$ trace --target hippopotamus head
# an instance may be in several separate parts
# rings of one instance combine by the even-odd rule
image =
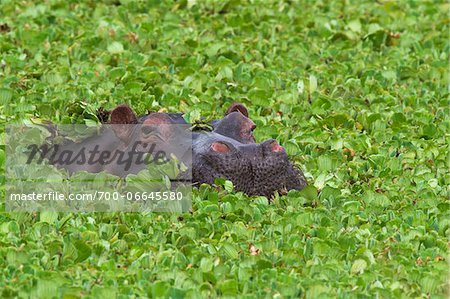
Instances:
[[[137,145],[134,150],[140,152],[148,152],[148,146],[154,146],[153,153],[159,151],[163,152],[167,157],[174,153],[180,159],[186,151],[191,151],[190,134],[184,133],[189,127],[181,114],[175,113],[150,113],[138,118],[131,108],[126,105],[120,105],[113,110],[110,114],[110,121],[107,126],[113,130],[117,138],[121,141],[121,147],[130,150],[130,146]]]
[[[249,195],[262,195],[270,197],[276,192],[283,193],[291,189],[300,190],[306,186],[306,180],[301,170],[291,163],[285,150],[276,140],[270,139],[257,144],[252,133],[256,126],[248,117],[247,109],[241,104],[235,102],[227,111],[225,116],[221,121],[212,121],[213,131],[208,133],[201,133],[194,135],[193,150],[193,180],[200,183],[213,184],[215,179],[221,177],[232,181],[236,190],[241,191]]]

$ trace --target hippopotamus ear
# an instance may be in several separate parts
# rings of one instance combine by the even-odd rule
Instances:
[[[245,116],[245,117],[249,117],[248,111],[246,107],[241,103],[234,102],[230,107],[229,107],[225,114],[226,115],[227,115],[233,112],[239,112]]]
[[[137,118],[135,114],[131,108],[125,104],[122,104],[115,108],[111,113],[111,119],[110,123],[113,124],[130,124],[137,123]]]
[[[130,124],[137,124],[137,118],[135,114],[131,108],[124,104],[120,105],[113,110],[110,115],[110,124],[114,125],[111,126],[114,132],[118,138],[124,142],[128,142],[131,136]],[[120,125],[123,124],[123,126]]]
[[[253,132],[256,126],[250,119],[239,112],[232,112],[227,115],[215,125],[214,132],[231,138],[238,141],[242,143],[255,143]]]

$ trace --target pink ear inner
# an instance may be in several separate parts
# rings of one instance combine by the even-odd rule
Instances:
[[[284,148],[281,146],[275,141],[276,142],[272,142],[271,145],[271,150],[274,152],[280,152],[284,151]]]
[[[221,153],[228,153],[230,150],[230,148],[225,144],[221,142],[215,142],[211,144],[211,149],[216,152]]]

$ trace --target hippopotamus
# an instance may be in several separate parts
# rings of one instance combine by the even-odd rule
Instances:
[[[182,113],[152,113],[139,117],[126,105],[120,105],[110,112],[101,109],[102,119],[106,121],[105,127],[99,134],[88,138],[80,143],[68,141],[61,145],[57,150],[59,154],[64,151],[83,148],[87,151],[113,149],[119,152],[126,152],[137,153],[132,158],[132,163],[127,167],[118,163],[107,163],[100,158],[92,163],[70,163],[66,165],[57,160],[54,165],[65,168],[71,173],[82,170],[90,172],[98,172],[105,171],[125,178],[127,174],[138,172],[148,166],[137,163],[140,152],[148,152],[149,148],[144,148],[143,144],[152,144],[156,146],[151,152],[153,156],[164,153],[163,160],[168,160],[172,154],[179,160],[191,166],[191,172],[192,176],[188,178],[194,184],[214,184],[216,178],[223,178],[231,181],[237,191],[241,191],[249,195],[260,195],[270,197],[276,192],[284,193],[291,189],[300,190],[306,186],[307,182],[302,171],[291,163],[285,149],[273,138],[257,144],[252,131],[257,127],[249,117],[248,111],[242,103],[234,103],[227,110],[223,118],[209,122],[210,130],[195,130],[186,134],[173,130],[186,130],[191,127],[184,119]]]

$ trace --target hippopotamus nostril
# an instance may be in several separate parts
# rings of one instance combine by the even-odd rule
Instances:
[[[270,144],[271,148],[272,151],[275,152],[280,152],[284,151],[284,148],[281,146],[275,141]]]
[[[280,145],[279,145],[277,141],[273,139],[269,139],[269,140],[264,141],[261,145],[265,154],[276,153],[280,153],[285,152],[285,149]]]

